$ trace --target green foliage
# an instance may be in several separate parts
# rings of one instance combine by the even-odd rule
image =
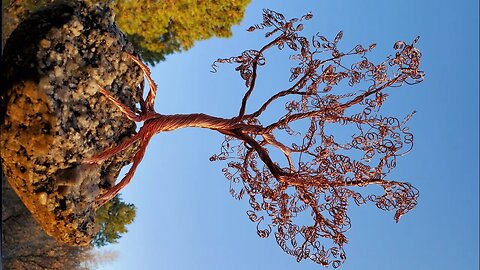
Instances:
[[[251,0],[231,0],[227,1],[207,0],[178,0],[144,1],[115,0],[111,5],[117,14],[116,21],[118,25],[129,37],[136,46],[142,53],[143,61],[153,64],[164,59],[165,55],[183,50],[187,50],[193,46],[196,41],[208,39],[212,37],[228,37],[232,35],[231,28],[234,24],[239,24],[243,17],[245,9]]]
[[[128,231],[126,225],[130,224],[133,222],[136,215],[136,210],[135,205],[126,203],[118,196],[117,196],[99,208],[96,213],[96,220],[97,224],[100,228],[99,232],[92,241],[92,245],[98,247],[104,246],[110,243],[117,243],[122,234],[126,233]]]
[[[25,7],[30,11],[28,12],[32,13],[56,1],[52,0],[26,0],[25,3]]]

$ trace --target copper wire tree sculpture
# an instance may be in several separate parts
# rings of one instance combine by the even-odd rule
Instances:
[[[395,210],[395,221],[416,206],[418,191],[411,184],[387,179],[387,174],[395,167],[397,158],[410,151],[413,145],[413,136],[405,125],[413,113],[401,121],[394,117],[380,115],[379,110],[388,97],[384,92],[387,88],[419,83],[423,80],[424,74],[419,68],[421,53],[415,46],[418,37],[410,45],[400,40],[394,44],[395,54],[379,64],[371,63],[366,56],[376,45],[365,47],[357,45],[347,52],[342,52],[336,47],[343,35],[340,31],[332,41],[317,33],[310,39],[301,35],[303,22],[312,18],[310,13],[287,21],[283,15],[270,10],[264,10],[262,23],[251,27],[247,31],[267,29],[266,37],[272,40],[259,50],[246,50],[239,56],[216,60],[212,67],[215,72],[219,63],[234,63],[247,88],[237,115],[229,119],[215,117],[203,114],[163,115],[154,111],[156,86],[150,77],[149,69],[135,57],[131,57],[143,70],[150,85],[148,96],[141,102],[139,112],[134,112],[117,100],[106,90],[100,87],[100,92],[111,101],[132,121],[144,122],[137,135],[114,147],[94,156],[85,162],[92,163],[101,162],[135,143],[140,147],[134,158],[132,167],[121,181],[96,200],[97,207],[112,199],[131,179],[145,152],[148,142],[154,134],[186,127],[196,127],[212,129],[226,135],[220,153],[212,156],[210,161],[229,160],[223,172],[231,184],[230,191],[236,199],[247,197],[251,208],[247,213],[251,221],[257,223],[257,232],[260,237],[268,237],[272,232],[280,247],[299,261],[307,258],[321,265],[339,267],[346,257],[343,247],[347,240],[345,233],[350,227],[350,220],[347,214],[348,205],[352,201],[359,205],[372,202],[380,209],[389,211]],[[276,92],[254,111],[247,112],[247,104],[255,88],[259,67],[266,63],[265,52],[272,49],[289,50],[294,54],[289,57],[299,63],[291,69],[290,88]],[[258,118],[281,98],[288,100],[283,113],[274,122],[263,124]],[[345,142],[340,143],[327,130],[332,125],[350,127],[355,133]],[[334,94],[332,90],[343,83],[361,89],[351,92]],[[380,194],[363,194],[371,185],[379,187]],[[285,137],[297,141],[288,145],[279,140]],[[283,155],[277,161],[273,160],[275,150]],[[301,126],[306,127],[304,131],[299,131]]]

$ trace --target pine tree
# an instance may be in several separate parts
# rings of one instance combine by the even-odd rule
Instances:
[[[96,222],[100,229],[99,233],[95,237],[92,242],[92,245],[98,247],[104,246],[110,243],[117,243],[122,234],[126,233],[128,231],[126,225],[130,224],[133,222],[136,215],[136,207],[132,204],[126,203],[118,196],[117,196],[98,209],[96,213]]]

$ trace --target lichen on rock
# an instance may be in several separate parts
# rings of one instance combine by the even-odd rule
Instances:
[[[94,219],[95,215],[92,203],[97,196],[106,192],[114,183],[122,167],[129,163],[136,149],[133,147],[99,164],[84,164],[83,161],[135,134],[136,125],[126,117],[98,91],[97,84],[109,91],[118,99],[135,110],[142,93],[139,86],[143,80],[143,73],[127,54],[133,54],[133,48],[114,24],[112,12],[108,8],[100,6],[90,7],[81,2],[57,2],[33,14],[18,26],[10,36],[5,46],[2,73],[5,77],[1,87],[0,128],[0,154],[2,161],[2,169],[9,183],[35,218],[48,234],[60,241],[74,245],[87,245],[96,232]]]

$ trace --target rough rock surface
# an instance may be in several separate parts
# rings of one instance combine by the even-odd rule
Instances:
[[[95,234],[93,200],[113,185],[122,167],[129,163],[134,151],[133,147],[100,164],[89,165],[82,162],[87,158],[117,144],[135,133],[135,124],[128,119],[98,91],[97,84],[108,90],[115,96],[134,110],[141,94],[138,86],[144,78],[140,69],[129,57],[127,53],[133,53],[132,47],[114,24],[112,12],[103,7],[88,7],[80,2],[56,3],[37,12],[19,25],[9,38],[5,47],[2,74],[7,78],[2,82],[0,116],[0,154],[4,173],[9,183],[35,218],[47,233],[62,242],[74,245],[87,245]]]

